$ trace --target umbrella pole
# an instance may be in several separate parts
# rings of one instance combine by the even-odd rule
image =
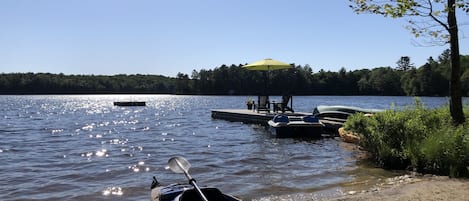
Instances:
[[[270,87],[269,88],[270,82],[270,66],[267,66],[267,70],[268,69],[266,73],[267,73],[266,76],[267,77],[266,80],[267,83],[266,86],[267,91],[266,89],[266,95],[269,95],[269,91]]]

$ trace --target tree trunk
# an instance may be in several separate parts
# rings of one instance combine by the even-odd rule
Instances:
[[[465,119],[463,112],[462,105],[462,98],[461,83],[460,79],[461,75],[460,64],[460,58],[458,36],[458,28],[457,24],[456,15],[455,0],[448,0],[448,5],[449,9],[448,16],[448,29],[450,36],[451,61],[451,70],[450,93],[451,98],[450,101],[450,111],[452,119],[454,124],[458,125],[464,123]]]

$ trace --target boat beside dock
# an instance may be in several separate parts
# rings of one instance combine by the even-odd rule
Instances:
[[[216,119],[220,119],[235,122],[242,122],[248,124],[257,124],[265,126],[269,126],[268,121],[273,119],[273,117],[279,113],[260,112],[244,109],[212,109],[211,114],[212,118]],[[320,118],[320,122],[325,125],[324,130],[325,133],[335,135],[333,136],[338,136],[338,128],[342,127],[344,122],[338,119],[328,118]],[[305,116],[312,115],[312,113],[300,112],[295,112],[293,113],[280,113],[289,116]]]
[[[268,124],[267,122],[273,118],[277,113],[258,112],[250,110],[242,109],[214,109],[211,114],[212,118],[217,119],[221,119],[234,122],[241,122],[249,124],[259,124],[267,126]],[[287,113],[284,115],[295,116],[305,116],[309,114],[307,113],[302,113],[296,112],[298,113]]]
[[[278,137],[282,138],[303,137],[314,138],[318,138],[322,137],[324,133],[324,129],[325,125],[318,120],[320,119],[311,115],[303,116],[289,116],[281,114],[277,114],[279,115],[275,115],[273,119],[268,121],[268,123],[271,129],[276,135]]]

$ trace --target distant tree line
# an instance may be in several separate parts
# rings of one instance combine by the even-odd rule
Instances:
[[[174,94],[225,95],[252,95],[263,93],[274,95],[288,94],[299,95],[398,95],[421,96],[449,96],[450,64],[450,53],[447,49],[435,61],[431,56],[423,66],[416,68],[409,57],[403,56],[396,63],[396,67],[378,67],[371,70],[367,69],[347,71],[344,67],[337,72],[320,70],[316,72],[308,65],[303,66],[299,65],[287,70],[268,71],[250,71],[242,68],[243,64],[229,66],[225,65],[209,70],[203,69],[199,71],[193,70],[191,75],[180,73],[174,78],[157,75],[116,75],[112,76],[92,75],[70,75],[43,73],[18,73],[0,74],[0,94],[94,94],[127,93]],[[464,96],[469,96],[469,56],[461,56],[462,72],[461,80]]]
[[[98,94],[121,93],[163,93],[161,94],[173,93],[175,85],[176,79],[162,76],[150,75],[116,75],[112,76],[90,75],[72,75],[41,73],[11,73],[9,74],[0,74],[0,94]]]
[[[243,69],[241,64],[228,66],[224,65],[212,70],[193,71],[191,77],[185,74],[179,73],[177,77],[183,89],[176,87],[185,93],[208,94],[253,94],[264,93],[280,95],[287,93],[297,95],[397,95],[420,96],[449,96],[450,70],[450,50],[445,50],[435,61],[431,56],[423,66],[416,68],[408,56],[401,57],[396,63],[397,67],[378,67],[371,70],[367,69],[347,71],[344,67],[337,72],[320,70],[316,72],[308,65],[303,66],[298,65],[291,69],[266,72],[262,71],[250,71]],[[461,80],[464,96],[469,96],[469,56],[461,56],[462,72]]]

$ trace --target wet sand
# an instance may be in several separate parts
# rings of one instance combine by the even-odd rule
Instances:
[[[469,179],[452,179],[446,176],[422,175],[413,173],[386,179],[368,189],[357,189],[343,192],[342,190],[331,191],[327,192],[303,193],[278,196],[272,196],[259,199],[258,201],[469,201]]]
[[[344,193],[345,195],[335,198],[325,199],[329,201],[366,201],[370,200],[385,201],[444,201],[469,201],[469,179],[451,179],[447,177],[439,176],[428,176],[430,175],[420,176],[405,175],[389,179],[386,182],[382,183],[371,189],[365,190],[361,192],[356,192],[352,191]]]

